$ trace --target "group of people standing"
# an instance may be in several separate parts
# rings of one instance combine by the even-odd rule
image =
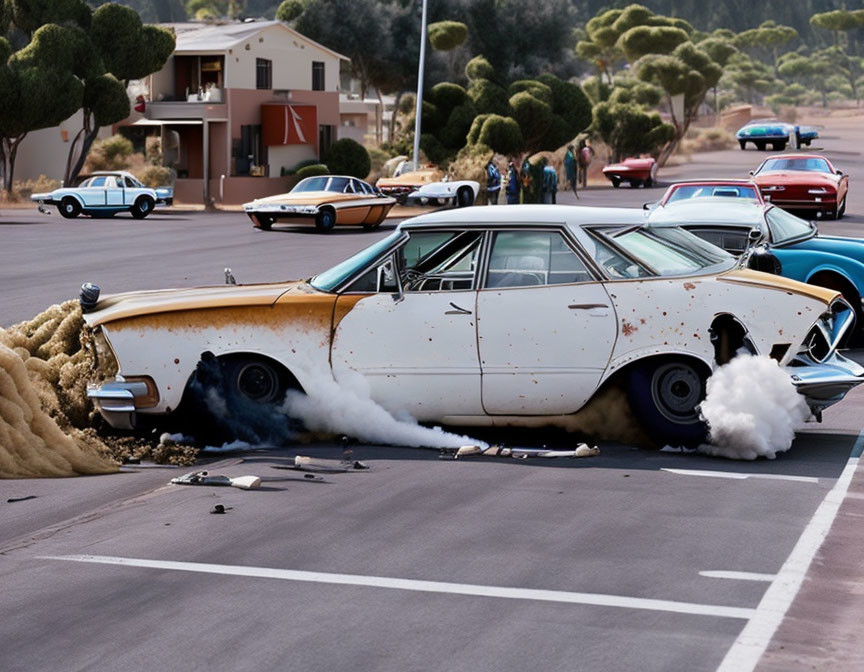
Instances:
[[[505,183],[503,187],[507,204],[517,204],[521,202],[538,202],[555,204],[557,200],[558,178],[556,170],[543,159],[533,165],[526,157],[520,172],[513,161],[509,161]],[[582,138],[576,150],[573,144],[568,145],[564,158],[564,166],[567,187],[579,198],[577,189],[580,183],[583,189],[587,186],[587,176],[588,168],[595,154],[594,150],[586,140]],[[502,175],[492,159],[486,164],[486,181],[487,203],[491,205],[497,204],[502,187]]]

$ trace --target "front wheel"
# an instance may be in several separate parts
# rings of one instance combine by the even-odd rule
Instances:
[[[336,221],[336,217],[335,212],[329,209],[324,209],[318,213],[315,219],[316,228],[321,232],[326,233],[330,233],[334,228]]]
[[[130,211],[133,217],[137,219],[143,219],[154,209],[154,200],[148,196],[140,196],[135,202]]]
[[[616,189],[620,187],[621,182],[620,178],[616,177],[611,177],[610,180],[613,187],[613,188],[617,188]]]
[[[707,425],[700,418],[698,406],[704,399],[706,379],[701,370],[695,365],[683,360],[676,360],[659,363],[647,363],[637,367],[631,372],[628,389],[633,412],[651,438],[659,444],[694,445],[704,440],[707,433]]]
[[[764,141],[755,141],[754,144],[755,144],[758,151],[765,151],[766,149],[766,142]]]
[[[59,211],[64,218],[71,219],[78,217],[82,210],[81,206],[77,200],[71,197],[66,197],[60,202]]]
[[[843,217],[845,213],[846,207],[846,197],[844,197],[837,211],[837,213],[836,218],[839,219]]]
[[[741,150],[745,150],[746,148],[746,141],[744,140],[739,140],[739,143]]]

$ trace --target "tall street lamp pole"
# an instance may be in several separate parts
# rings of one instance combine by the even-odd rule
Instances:
[[[421,128],[422,99],[424,80],[425,53],[427,24],[427,0],[422,0],[422,14],[421,27],[420,50],[418,73],[418,83],[416,99],[415,116],[415,129],[413,151],[413,158],[415,170],[419,168],[419,151]]]

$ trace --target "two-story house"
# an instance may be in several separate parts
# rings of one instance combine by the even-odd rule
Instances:
[[[152,127],[145,130],[161,135],[164,161],[177,169],[176,201],[237,203],[285,190],[288,181],[279,177],[305,160],[318,159],[335,139],[340,121],[339,104],[340,65],[349,59],[309,39],[278,21],[254,21],[221,25],[171,24],[176,34],[176,49],[163,68],[139,84],[145,108],[115,127]]]

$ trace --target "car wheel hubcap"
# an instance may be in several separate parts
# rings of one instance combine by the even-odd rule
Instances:
[[[237,374],[237,389],[245,397],[256,402],[263,403],[274,401],[278,388],[278,379],[275,372],[269,367],[255,363],[246,364]]]
[[[666,419],[677,424],[688,424],[698,420],[698,413],[695,408],[701,400],[702,390],[702,382],[697,372],[688,366],[680,364],[666,364],[655,371],[652,384],[652,396],[656,408]]]

